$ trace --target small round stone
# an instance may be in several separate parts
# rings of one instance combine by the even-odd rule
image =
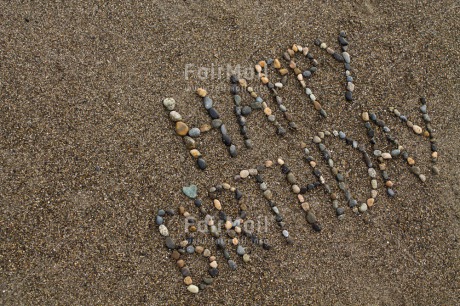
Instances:
[[[321,138],[319,136],[315,135],[313,138],[313,142],[316,143],[321,143]]]
[[[183,122],[179,121],[180,122],[176,122],[176,133],[181,136],[183,136],[187,135],[188,131],[189,131],[189,127]]]
[[[206,97],[203,98],[203,104],[205,108],[206,109],[208,110],[209,109],[213,106],[213,102],[211,98],[210,100],[210,98],[206,96]]]
[[[246,170],[241,170],[240,173],[240,177],[243,178],[243,179],[248,177],[249,175],[249,171],[245,169]]]
[[[191,286],[190,284],[187,288],[187,290],[190,292],[195,294],[199,292],[199,288],[196,286],[191,284]]]
[[[417,125],[413,125],[412,128],[416,134],[422,134],[423,130],[420,126]]]
[[[190,129],[188,133],[189,136],[194,138],[199,137],[201,133],[200,129],[195,127],[195,128]]]
[[[189,276],[188,276],[184,278],[184,283],[187,285],[191,285],[192,283],[192,278]]]
[[[368,173],[371,178],[375,178],[377,174],[374,168],[369,168],[368,171]]]
[[[171,250],[176,248],[176,244],[174,242],[171,238],[172,237],[167,236],[169,237],[166,237],[165,242],[166,247],[169,249],[171,249]]]
[[[177,112],[175,111],[171,111],[169,114],[170,120],[174,122],[177,122],[182,120],[182,116]]]
[[[170,111],[174,110],[176,102],[175,101],[173,98],[167,98],[163,100],[163,104],[166,109]]]
[[[156,217],[156,221],[155,221],[157,225],[162,225],[164,221],[163,219],[164,218],[158,215]]]
[[[188,247],[187,245],[186,251],[187,253],[192,254],[196,251],[195,250],[194,246],[190,245]]]
[[[198,88],[196,92],[200,97],[205,97],[207,95],[207,91],[202,88]]]
[[[237,249],[237,253],[238,255],[243,256],[245,254],[245,250],[243,246],[239,245],[238,245]]]
[[[366,203],[362,203],[359,207],[359,211],[362,212],[363,212],[367,211],[368,207]]]
[[[230,269],[232,270],[236,270],[237,268],[237,267],[236,263],[232,260],[228,260],[228,264]]]

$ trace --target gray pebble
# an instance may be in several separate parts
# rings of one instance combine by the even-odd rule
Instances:
[[[374,150],[373,154],[378,157],[382,155],[382,152],[379,150]]]
[[[245,253],[245,249],[240,245],[238,245],[237,250],[237,254],[241,256],[243,256]]]
[[[390,197],[393,197],[395,194],[394,190],[389,188],[388,190],[387,188],[387,192]]]
[[[373,168],[368,168],[368,173],[371,178],[375,178],[377,174],[375,169]]]
[[[212,99],[207,96],[203,98],[203,104],[205,108],[206,109],[208,110],[209,109],[213,106],[213,102]]]
[[[195,252],[195,249],[193,245],[189,245],[188,247],[187,245],[186,251],[187,253],[192,254]]]
[[[306,218],[308,222],[308,223],[312,224],[316,223],[317,220],[316,217],[313,212],[309,211],[308,212]]]
[[[190,137],[191,137],[195,138],[200,136],[201,132],[200,129],[195,127],[196,128],[191,128],[188,133]]]
[[[395,149],[391,151],[391,155],[392,157],[396,157],[400,155],[401,151],[399,149]]]
[[[345,139],[346,138],[346,134],[344,132],[340,131],[339,132],[339,136],[341,139]]]
[[[252,109],[250,106],[244,106],[241,111],[242,115],[244,116],[248,116],[250,113],[251,115]]]
[[[336,209],[336,214],[339,216],[344,214],[345,212],[345,208],[341,207],[340,207]]]
[[[156,221],[155,221],[157,225],[159,225],[163,224],[164,221],[162,216],[157,215],[156,217]]]
[[[230,269],[232,270],[236,270],[237,268],[237,267],[236,263],[232,260],[228,260],[228,264]]]
[[[234,95],[234,99],[235,105],[238,105],[236,106],[240,105],[241,101],[241,97],[238,95]]]
[[[427,105],[425,104],[421,106],[420,109],[423,114],[426,114],[427,112]]]
[[[220,127],[222,124],[222,120],[218,119],[213,119],[215,120],[212,120],[211,124],[213,128],[220,128]]]
[[[171,249],[171,250],[176,248],[176,244],[174,242],[171,237],[167,236],[169,237],[166,237],[165,242],[166,247],[169,249]]]
[[[345,52],[342,53],[343,60],[344,58],[345,63],[350,63],[350,57],[349,53]]]

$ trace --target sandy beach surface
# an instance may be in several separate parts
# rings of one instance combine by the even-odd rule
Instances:
[[[138,304],[237,305],[456,305],[460,299],[459,272],[459,192],[459,79],[460,12],[459,1],[206,1],[96,1],[90,5],[74,1],[0,1],[0,304],[5,305],[134,305]],[[306,196],[323,228],[320,234],[313,231],[278,167],[263,174],[275,196],[294,243],[287,246],[256,184],[232,181],[240,171],[283,157],[304,186],[315,179],[303,159],[302,141],[313,147],[310,140],[318,131],[340,129],[371,149],[361,117],[363,111],[376,112],[413,156],[428,180],[423,184],[401,160],[388,162],[388,170],[395,184],[396,198],[387,197],[382,186],[376,204],[364,214],[355,215],[348,207],[345,220],[338,220],[326,195],[320,189]],[[267,251],[248,243],[252,261],[246,264],[231,250],[239,269],[231,272],[222,255],[217,253],[220,274],[211,286],[196,294],[189,293],[154,221],[158,209],[176,209],[181,206],[199,216],[196,206],[181,193],[182,187],[195,183],[208,208],[207,189],[224,181],[236,185],[245,195],[251,216],[269,216],[267,233],[263,233],[273,247]],[[280,138],[260,110],[248,116],[248,129],[255,148],[246,151],[233,111],[229,80],[225,74],[228,65],[251,70],[259,60],[281,56],[294,43],[309,47],[318,61],[318,71],[309,84],[329,116],[323,120],[314,109],[292,75],[281,94],[299,129]],[[199,146],[209,165],[205,171],[197,169],[162,104],[163,98],[174,97],[177,109],[191,127],[211,122],[193,89],[201,86],[208,90],[240,153],[231,159],[216,129],[202,135]],[[339,166],[347,173],[350,189],[360,200],[369,197],[369,176],[359,154],[338,141],[330,141],[330,147]],[[439,175],[432,174],[429,141],[416,135],[389,112],[390,105],[423,127],[419,98],[425,95],[439,150]],[[343,67],[313,43],[318,38],[338,51],[338,32],[346,30],[355,88],[353,103],[345,102]],[[186,258],[197,281],[207,274],[206,259],[190,255]],[[167,224],[173,238],[183,234],[183,219],[174,215]],[[316,147],[312,152],[334,191],[338,189]],[[200,79],[199,67],[223,69],[222,77],[217,73]],[[381,148],[387,151],[390,147],[380,135]],[[234,214],[229,196],[223,203]],[[282,118],[273,101],[269,102],[278,118]],[[258,90],[269,101],[268,90]],[[247,104],[251,97],[242,94]],[[216,253],[211,241],[207,246]]]

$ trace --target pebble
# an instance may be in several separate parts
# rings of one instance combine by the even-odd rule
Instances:
[[[202,88],[198,88],[196,92],[200,97],[205,97],[207,95],[207,91]]]
[[[377,174],[375,169],[373,168],[368,168],[368,173],[371,178],[375,178]]]
[[[167,236],[169,237],[166,237],[165,242],[166,247],[169,249],[171,249],[171,250],[176,248],[176,244],[174,242],[171,237]]]
[[[246,170],[241,170],[240,173],[240,177],[243,178],[243,179],[248,177],[249,175],[249,170],[248,170],[244,169]]]
[[[166,237],[169,236],[169,232],[167,228],[164,224],[161,224],[159,227],[159,231],[161,235]]]
[[[243,261],[246,263],[250,261],[250,255],[248,254],[244,254],[243,257]]]
[[[395,149],[391,151],[391,156],[396,157],[400,155],[401,151],[399,149]]]
[[[211,251],[209,249],[205,249],[203,252],[203,256],[206,257],[210,257],[211,255]]]
[[[188,291],[195,294],[199,292],[199,288],[195,285],[189,285],[187,288]]]
[[[191,199],[193,199],[197,197],[197,186],[195,185],[192,185],[188,186],[184,186],[182,189],[183,193],[188,197]]]
[[[237,253],[238,255],[243,256],[245,254],[245,250],[243,246],[239,245],[238,245],[237,249]]]
[[[350,57],[349,53],[345,52],[342,53],[343,60],[344,58],[345,63],[350,63]]]
[[[289,236],[289,232],[287,230],[283,230],[282,233],[285,238],[288,238]]]
[[[170,111],[174,110],[176,102],[175,101],[173,98],[167,98],[163,100],[163,104],[166,109]]]
[[[412,128],[416,134],[422,134],[423,130],[420,126],[417,125],[413,125]]]
[[[200,158],[197,159],[197,163],[198,167],[202,170],[205,170],[207,166],[206,161],[204,159]]]
[[[363,121],[369,121],[369,113],[368,112],[364,112],[363,111],[362,116]]]
[[[359,207],[359,211],[362,212],[363,212],[367,211],[368,207],[366,203],[362,203]]]
[[[250,113],[251,115],[252,109],[250,106],[244,106],[241,111],[242,115],[244,116],[248,116]]]
[[[236,263],[232,260],[228,260],[228,264],[230,269],[232,270],[236,270],[237,268],[237,267]]]
[[[156,221],[155,221],[157,225],[162,225],[164,221],[163,219],[164,218],[158,215],[156,217]]]
[[[309,223],[312,224],[316,223],[317,220],[316,217],[313,212],[309,211],[308,212],[306,218]]]
[[[391,197],[393,197],[395,194],[394,190],[389,188],[388,190],[387,188],[387,194]]]
[[[175,111],[171,111],[169,114],[170,120],[174,122],[177,122],[182,120],[182,116],[177,112]]]
[[[176,133],[181,136],[184,136],[188,134],[189,128],[184,122],[179,121],[177,122],[176,123]]]
[[[206,109],[208,110],[209,109],[213,106],[213,102],[212,99],[206,96],[206,97],[203,98],[203,104],[205,108]]]
[[[188,133],[189,136],[195,138],[200,136],[201,132],[199,128],[193,127],[195,128],[190,129]]]
[[[381,154],[381,155],[383,159],[392,159],[392,155],[389,153],[385,153],[387,152]]]
[[[319,136],[315,135],[313,138],[313,142],[316,143],[321,143],[321,138]]]
[[[187,253],[192,254],[196,251],[195,250],[194,246],[190,245],[188,247],[187,245],[186,251]]]

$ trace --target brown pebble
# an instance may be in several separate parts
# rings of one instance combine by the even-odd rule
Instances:
[[[392,181],[388,180],[389,181],[386,181],[385,185],[390,188],[394,185]]]
[[[322,109],[321,105],[318,101],[314,101],[313,104],[315,109],[319,111],[320,110]]]
[[[269,108],[267,106],[264,110],[264,113],[268,116],[270,116],[272,114],[272,110]]]
[[[185,266],[185,261],[181,259],[179,259],[176,263],[179,268],[181,268]]]
[[[179,214],[182,215],[184,214],[185,210],[186,209],[182,206],[180,206],[179,209]]]
[[[196,232],[197,231],[197,227],[193,225],[189,227],[189,231],[192,232]]]
[[[284,76],[285,75],[288,73],[288,70],[284,68],[283,68],[279,70],[279,73]]]
[[[198,88],[196,92],[200,97],[205,97],[207,95],[207,91],[206,90],[202,88]]]
[[[423,133],[423,136],[427,138],[430,137],[430,133],[429,132],[425,130]]]
[[[269,168],[273,166],[273,162],[271,160],[267,160],[266,162],[265,160],[265,167]]]
[[[214,256],[210,256],[209,258],[209,262],[215,261],[216,259],[216,257]]]
[[[221,210],[222,208],[220,201],[217,199],[216,199],[212,202],[214,203],[214,207],[218,210]]]
[[[408,156],[407,161],[409,165],[414,165],[415,164],[415,160],[411,157],[409,157]]]
[[[201,254],[203,253],[204,249],[204,247],[202,246],[196,246],[195,249],[196,253]]]
[[[261,81],[263,84],[267,84],[269,81],[270,80],[266,77],[262,77],[261,80]]]
[[[201,154],[197,149],[194,149],[190,150],[191,157],[192,156],[195,158],[197,158],[201,156]]]
[[[202,133],[210,131],[212,127],[210,127],[212,126],[208,124],[204,124],[200,126],[200,132],[202,132]]]
[[[243,79],[239,79],[239,82],[240,86],[245,87],[247,87],[247,80],[242,78]]]
[[[180,257],[180,253],[178,251],[174,250],[171,255],[172,258],[177,261]]]
[[[179,121],[177,122],[176,123],[176,133],[181,136],[184,136],[188,134],[189,128],[184,122]]]
[[[374,205],[375,199],[373,198],[369,198],[368,200],[367,198],[367,203],[368,207],[372,207]]]
[[[278,69],[281,68],[281,64],[279,60],[277,59],[275,59],[273,63],[274,68]]]
[[[191,285],[192,283],[192,278],[189,276],[188,276],[184,278],[184,283],[187,285]]]
[[[263,61],[259,61],[258,65],[259,63],[259,67],[260,65],[263,69],[266,65],[266,62],[262,60]]]
[[[289,66],[292,70],[293,69],[297,67],[295,62],[294,61],[290,61]]]

